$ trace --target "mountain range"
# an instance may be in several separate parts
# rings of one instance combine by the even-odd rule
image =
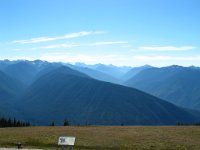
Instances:
[[[125,82],[125,86],[123,85],[123,76],[134,68],[128,67],[119,67],[118,71],[121,70],[121,74],[116,76],[112,76],[113,68],[118,68],[111,65],[108,66],[98,67],[103,64],[93,65],[95,66],[81,64],[75,65],[59,63],[51,63],[39,60],[31,61],[12,61],[7,60],[3,61],[0,61],[0,112],[0,116],[15,117],[22,120],[29,121],[33,124],[38,125],[48,125],[53,121],[58,124],[61,125],[66,118],[72,125],[85,125],[85,124],[100,125],[173,125],[179,122],[184,123],[192,123],[200,121],[200,113],[191,109],[186,109],[151,95],[135,88],[135,83],[133,87],[127,87],[133,85],[129,84],[134,78],[138,78],[139,74],[152,69],[158,69],[150,66],[142,66],[141,69]],[[198,68],[193,68],[193,70],[199,72]],[[110,67],[112,68],[109,75],[108,72]],[[93,68],[100,68],[100,70]]]
[[[124,84],[130,87],[133,87],[153,95],[182,107],[196,109],[200,110],[200,69],[197,67],[187,67],[177,66],[176,65],[172,66],[159,68],[150,68],[142,71],[136,75],[125,82]]]

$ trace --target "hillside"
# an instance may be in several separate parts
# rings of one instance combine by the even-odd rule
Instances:
[[[156,96],[160,98],[168,101],[183,107],[191,108],[200,110],[200,78],[200,70],[195,68],[188,67],[174,66],[168,66],[170,67],[156,68],[151,68],[143,71],[138,74],[126,82],[125,85],[136,88]]]
[[[48,124],[53,121],[59,124],[61,124],[66,117],[71,124],[86,124],[109,125],[133,125],[137,124],[150,125],[175,124],[178,122],[192,122],[197,120],[198,118],[183,109],[161,100],[157,98],[134,89],[106,82],[95,80],[84,74],[66,67],[62,67],[51,71],[43,75],[38,79],[29,87],[24,95],[20,99],[19,108],[24,115],[24,117],[32,122],[39,124]]]
[[[42,70],[50,64],[44,61],[36,60],[34,61],[16,61],[12,63],[10,60],[10,64],[5,67],[1,70],[4,72],[14,79],[19,81],[26,87],[30,85],[32,83],[36,76],[38,72]]]
[[[11,114],[12,109],[11,105],[12,106],[17,97],[23,90],[23,86],[18,81],[13,79],[6,74],[0,71],[0,116],[9,115]]]

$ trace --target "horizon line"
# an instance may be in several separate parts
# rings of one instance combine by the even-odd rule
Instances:
[[[99,65],[112,66],[110,65],[117,67],[129,67],[133,68],[147,66],[158,68],[168,67],[172,66],[187,67],[200,67],[200,66],[194,65],[183,65],[175,64],[169,65],[157,66],[149,64],[138,65],[136,66],[126,65],[122,65],[118,66],[120,65],[110,64],[112,63],[108,64],[102,63],[101,62],[93,64],[91,64],[83,62],[69,62],[55,61],[51,61],[39,59],[30,60],[26,59],[12,59],[14,60],[8,59],[0,59],[0,61],[8,61],[12,62],[17,61],[30,61],[28,62],[41,61],[51,63],[56,63],[67,64],[76,65],[77,63],[89,66],[89,65],[93,66],[95,65]]]

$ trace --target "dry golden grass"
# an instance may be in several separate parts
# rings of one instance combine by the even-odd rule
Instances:
[[[94,149],[123,150],[127,149],[140,150],[200,150],[200,127],[190,126],[87,126],[85,127],[36,127],[14,128],[0,128],[0,147],[12,147],[17,142],[21,142],[27,147],[33,147],[47,149],[60,149],[57,145],[58,139],[60,135],[72,136],[76,136],[76,141],[74,150],[85,149]]]

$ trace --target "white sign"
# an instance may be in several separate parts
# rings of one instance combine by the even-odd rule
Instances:
[[[67,137],[61,136],[63,137],[59,137],[58,145],[65,146],[74,146],[75,141],[75,137]]]

